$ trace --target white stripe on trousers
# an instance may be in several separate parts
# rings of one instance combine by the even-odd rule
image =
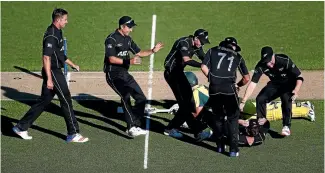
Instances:
[[[52,73],[54,78],[57,83],[57,87],[59,91],[59,94],[60,92],[62,96],[68,106],[69,114],[71,119],[71,123],[75,131],[75,133],[77,133],[76,129],[73,123],[71,112],[70,107],[66,99],[65,98],[63,93],[55,76],[52,70],[51,71]]]
[[[240,104],[238,103],[239,99],[237,96],[236,92],[231,84],[231,87],[235,94],[235,98],[238,106],[240,109]]]

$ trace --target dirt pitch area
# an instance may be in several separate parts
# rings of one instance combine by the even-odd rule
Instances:
[[[1,72],[1,100],[28,100],[35,99],[40,96],[41,90],[42,79],[40,73],[28,72]],[[74,99],[98,99],[98,98],[110,100],[119,100],[118,95],[110,88],[106,82],[104,72],[70,72],[71,76],[69,84],[71,93]],[[324,100],[324,71],[302,71],[305,81],[299,93],[299,99],[319,99]],[[156,71],[153,73],[152,90],[152,96],[153,100],[175,100],[172,92],[165,81],[163,76],[163,72]],[[139,84],[146,96],[148,93],[148,72],[130,72]],[[252,96],[255,98],[259,91],[264,87],[268,80],[267,76],[263,76]],[[196,73],[199,79],[199,83],[202,84],[208,85],[207,78],[203,76],[202,72],[198,71]],[[243,96],[246,87],[241,89],[239,96]]]

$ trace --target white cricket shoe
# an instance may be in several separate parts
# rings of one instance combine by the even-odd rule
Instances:
[[[181,125],[181,128],[188,129],[189,129],[189,127],[187,123],[185,122]]]
[[[66,142],[69,142],[82,143],[89,141],[89,138],[87,137],[83,137],[81,134],[77,133],[76,134],[70,135],[67,136]]]
[[[309,110],[308,116],[310,119],[310,121],[315,121],[315,116],[314,105],[309,101],[306,102],[307,106],[307,107],[311,108]]]
[[[137,137],[135,136],[143,135],[147,134],[147,131],[143,129],[142,129],[139,127],[131,127],[131,128],[127,130],[127,134],[132,137]]]
[[[21,131],[18,127],[14,126],[12,129],[13,131],[23,139],[26,140],[31,140],[32,138],[32,136],[29,136],[27,131]]]
[[[290,136],[291,134],[291,132],[288,126],[284,126],[282,129],[281,135],[284,136]]]

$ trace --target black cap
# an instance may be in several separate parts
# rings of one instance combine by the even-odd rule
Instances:
[[[206,43],[210,44],[210,42],[208,38],[208,32],[206,30],[202,29],[198,29],[194,32],[194,36],[197,37],[200,41],[202,45],[206,44]]]
[[[237,40],[233,37],[226,37],[225,40],[219,43],[219,46],[227,47],[227,45],[231,44],[231,45],[236,47],[235,51],[237,52],[241,51],[240,45],[239,47],[238,44]]]
[[[124,24],[128,26],[130,28],[135,27],[133,26],[137,26],[136,25],[134,21],[131,17],[127,16],[124,16],[120,18],[119,21],[119,27],[120,25],[124,25]]]
[[[267,46],[266,46],[262,48],[261,51],[261,61],[263,64],[266,63],[270,62],[272,59],[273,53],[273,49],[271,47]]]

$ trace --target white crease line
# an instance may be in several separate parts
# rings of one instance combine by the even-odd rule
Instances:
[[[152,92],[152,82],[153,74],[154,58],[154,54],[151,54],[150,59],[149,73],[148,80],[148,99],[147,97],[148,102],[146,106],[147,110],[151,108]],[[150,114],[148,111],[147,115],[146,124],[146,130],[147,132],[145,138],[145,143],[144,160],[144,169],[147,169],[148,167],[148,157],[149,139],[150,120]],[[152,26],[151,43],[151,47],[152,49],[155,45],[155,41],[156,25],[156,17],[155,13],[152,17]]]

